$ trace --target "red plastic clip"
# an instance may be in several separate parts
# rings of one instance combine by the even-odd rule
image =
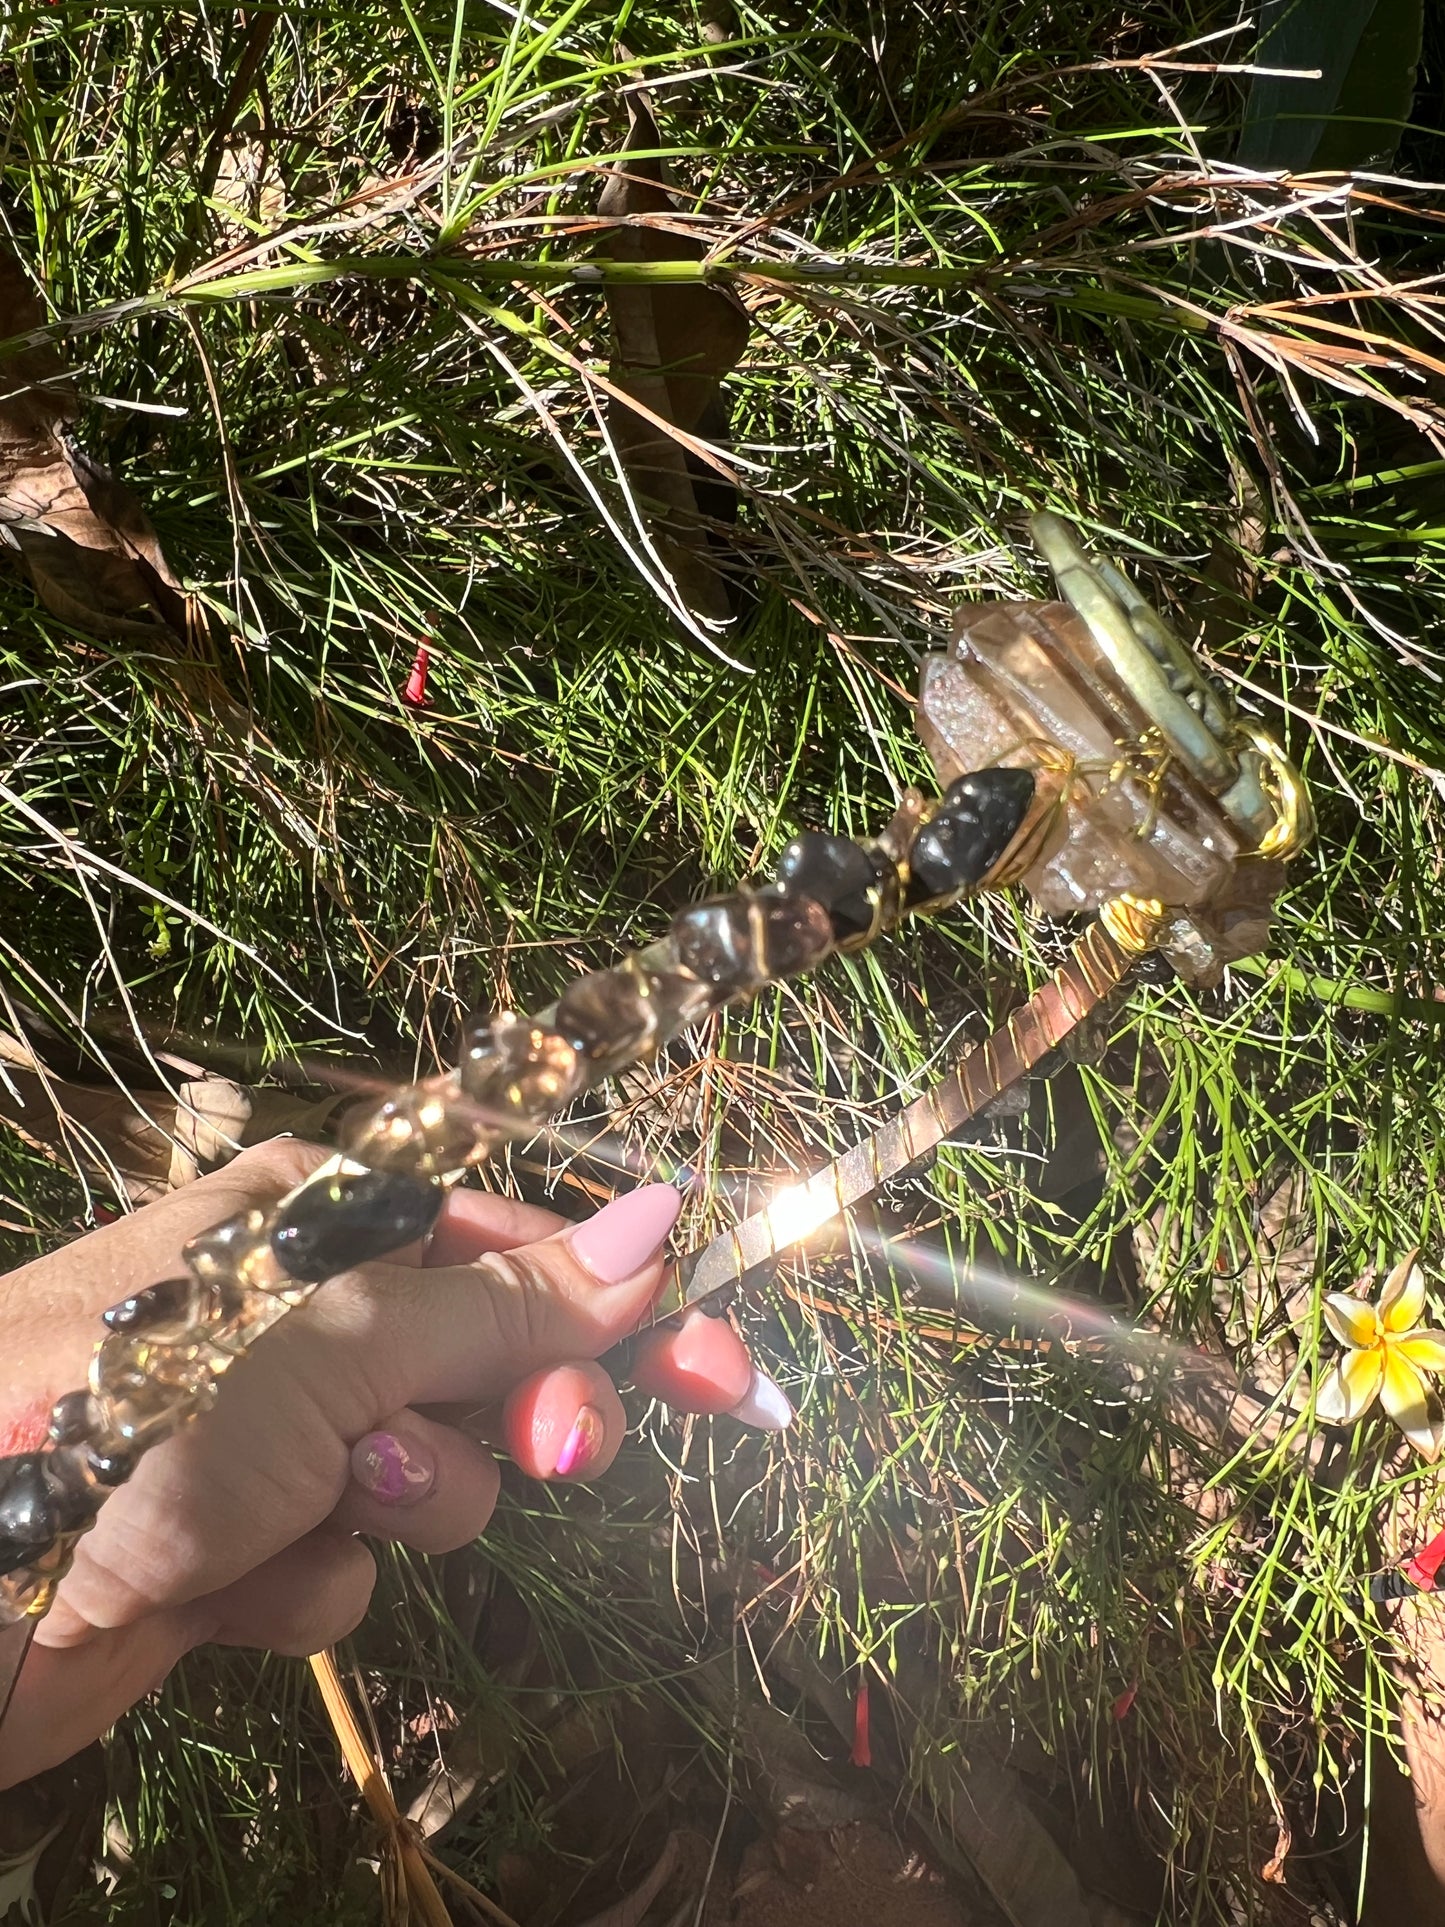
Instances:
[[[1416,1587],[1425,1592],[1436,1590],[1437,1573],[1445,1560],[1445,1530],[1433,1537],[1404,1567],[1405,1574]]]
[[[869,1684],[866,1672],[861,1672],[855,1696],[855,1733],[850,1758],[852,1766],[865,1768],[872,1766],[869,1703]]]
[[[421,645],[417,650],[409,677],[402,693],[402,701],[410,707],[421,708],[427,706],[428,699],[426,694],[430,657],[429,650]]]

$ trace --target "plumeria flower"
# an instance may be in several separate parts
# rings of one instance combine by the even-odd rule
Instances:
[[[1325,1375],[1316,1394],[1315,1414],[1326,1423],[1348,1427],[1364,1416],[1378,1396],[1392,1420],[1423,1455],[1434,1460],[1445,1437],[1445,1411],[1428,1375],[1445,1372],[1445,1333],[1425,1328],[1419,1323],[1425,1307],[1426,1285],[1415,1252],[1408,1253],[1390,1273],[1375,1304],[1342,1293],[1328,1294],[1323,1303],[1323,1316],[1330,1330],[1346,1349]]]

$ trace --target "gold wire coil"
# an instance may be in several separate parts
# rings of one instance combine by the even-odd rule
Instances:
[[[1283,862],[1297,854],[1312,838],[1315,828],[1315,816],[1304,779],[1272,736],[1263,727],[1242,720],[1237,726],[1239,736],[1262,757],[1265,765],[1264,786],[1275,811],[1275,822],[1258,846],[1257,855]]]

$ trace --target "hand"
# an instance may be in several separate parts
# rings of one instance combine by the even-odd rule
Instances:
[[[337,1277],[276,1326],[222,1382],[216,1407],[151,1451],[101,1511],[36,1638],[0,1732],[0,1787],[74,1753],[159,1682],[183,1653],[206,1640],[306,1655],[345,1636],[364,1615],[375,1579],[375,1562],[357,1534],[396,1540],[426,1553],[456,1549],[482,1532],[497,1500],[499,1473],[486,1441],[499,1442],[530,1476],[590,1479],[611,1464],[626,1431],[622,1406],[597,1358],[642,1324],[663,1276],[661,1251],[681,1201],[670,1187],[655,1184],[625,1195],[579,1227],[538,1209],[474,1191],[451,1192],[426,1247]],[[181,1245],[241,1207],[269,1205],[315,1169],[328,1153],[289,1139],[248,1150],[222,1171],[0,1280],[0,1453],[35,1444],[53,1399],[83,1382],[102,1309],[182,1269]],[[644,1334],[632,1370],[639,1388],[689,1411],[724,1412],[776,1427],[792,1412],[725,1322],[694,1314],[680,1326]]]

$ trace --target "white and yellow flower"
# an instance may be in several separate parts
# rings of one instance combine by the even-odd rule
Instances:
[[[1435,1459],[1445,1438],[1445,1411],[1429,1375],[1445,1372],[1445,1333],[1420,1326],[1426,1295],[1425,1278],[1412,1251],[1393,1268],[1374,1304],[1343,1293],[1328,1294],[1323,1302],[1323,1316],[1331,1332],[1346,1349],[1320,1382],[1315,1401],[1316,1416],[1328,1424],[1348,1426],[1364,1416],[1378,1396],[1391,1419],[1424,1456]]]

